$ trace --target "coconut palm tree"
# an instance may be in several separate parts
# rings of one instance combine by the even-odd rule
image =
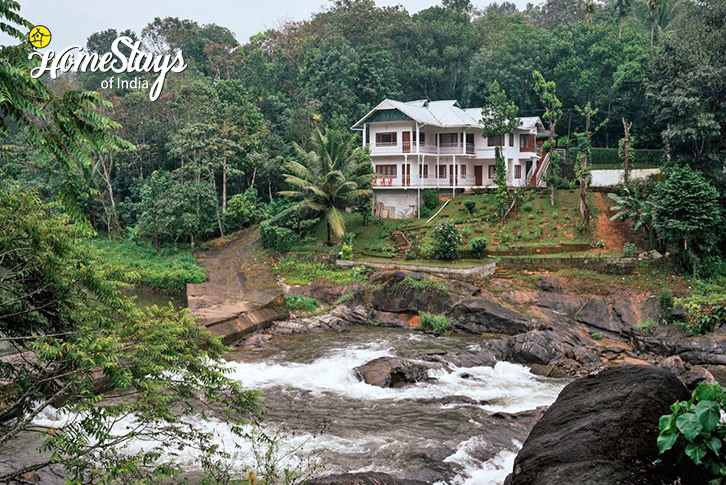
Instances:
[[[587,0],[582,5],[582,9],[585,14],[587,24],[592,24],[593,16],[597,9],[597,3],[592,0]]]
[[[619,26],[619,38],[622,34],[622,30],[623,24],[628,15],[632,13],[634,7],[633,0],[615,0],[614,5],[617,13]]]
[[[323,213],[327,222],[327,243],[331,244],[331,232],[341,238],[345,233],[345,220],[342,213],[346,208],[359,204],[364,198],[372,196],[371,182],[375,176],[371,170],[370,160],[361,147],[353,148],[353,137],[346,137],[339,130],[327,129],[324,134],[317,128],[311,137],[310,143],[312,150],[306,151],[300,145],[294,144],[301,161],[289,161],[283,165],[283,178],[295,189],[279,192],[279,195],[286,196],[299,200],[299,205],[306,206]]]
[[[659,21],[666,4],[666,0],[645,0],[645,4],[650,18],[650,34],[651,46],[655,45],[656,39],[656,34],[660,27]]]

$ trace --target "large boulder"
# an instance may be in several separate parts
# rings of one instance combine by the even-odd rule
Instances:
[[[386,388],[395,387],[401,387],[409,384],[428,380],[428,366],[397,357],[380,357],[354,369],[355,373],[359,380],[366,382],[368,384]]]
[[[484,298],[466,298],[453,308],[449,315],[454,329],[474,333],[501,333],[511,335],[526,332],[530,329],[530,320],[523,315]]]
[[[446,280],[422,273],[407,271],[386,271],[374,274],[369,280],[369,285],[375,289],[365,291],[363,297],[363,303],[371,309],[384,312],[403,313],[415,314],[424,311],[440,314],[447,313],[463,298],[452,291],[446,291],[444,289],[453,290],[450,283]],[[409,284],[410,281],[430,281],[432,284],[419,287]]]
[[[306,481],[306,485],[426,485],[426,482],[414,480],[400,479],[384,473],[376,472],[367,472],[363,473],[355,473],[332,475],[312,480]]]
[[[632,485],[686,483],[703,483],[696,479],[697,470],[678,469],[668,465],[652,465],[658,457],[657,443],[659,417],[670,412],[669,407],[673,402],[690,398],[686,387],[669,371],[651,366],[625,366],[606,369],[599,374],[578,379],[565,387],[558,398],[533,428],[514,464],[514,470],[505,483],[509,485],[613,484]],[[681,476],[688,479],[682,482],[677,481]]]

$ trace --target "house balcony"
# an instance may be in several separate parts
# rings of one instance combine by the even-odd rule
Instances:
[[[428,144],[424,142],[418,146],[416,141],[406,141],[402,142],[382,142],[374,143],[369,146],[371,155],[384,155],[421,154],[434,155],[438,154],[445,155],[475,155],[475,147],[473,143],[466,143],[465,145],[453,143],[443,143],[438,146],[435,144]]]
[[[496,182],[485,177],[478,185],[474,175],[459,176],[456,181],[451,177],[403,177],[399,176],[395,177],[378,177],[373,182],[373,189],[407,189],[428,188],[458,188],[481,188],[496,187]]]

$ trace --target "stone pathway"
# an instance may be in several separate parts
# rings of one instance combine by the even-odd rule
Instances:
[[[284,298],[284,293],[278,284],[274,272],[262,252],[258,228],[255,226],[240,233],[236,238],[219,249],[197,252],[197,259],[208,275],[208,281],[200,284],[188,284],[187,289],[188,306],[192,315],[199,319],[199,323],[209,328],[213,335],[222,337],[225,344],[233,344],[249,333],[265,328],[277,320],[288,318],[288,311]]]

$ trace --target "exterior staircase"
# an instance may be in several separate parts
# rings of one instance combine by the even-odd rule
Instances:
[[[542,155],[529,181],[530,186],[535,187],[543,187],[546,185],[543,179],[543,177],[547,170],[549,164],[550,158],[549,153]]]
[[[394,245],[398,250],[398,259],[404,259],[405,254],[411,247],[411,243],[405,235],[402,230],[395,230],[392,234],[394,241]]]
[[[506,268],[499,264],[497,264],[494,273],[492,274],[492,278],[499,279],[507,279],[507,280],[512,278],[511,272]]]

